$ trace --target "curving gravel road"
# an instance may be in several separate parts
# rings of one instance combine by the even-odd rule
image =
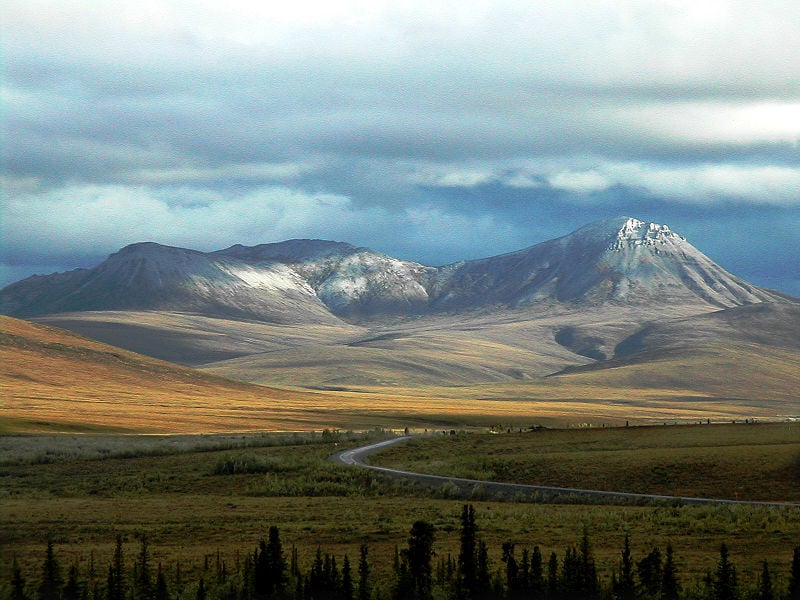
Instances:
[[[393,477],[410,479],[430,486],[440,486],[448,483],[455,486],[463,493],[470,493],[480,488],[488,495],[525,499],[533,497],[553,499],[566,496],[584,497],[588,500],[624,499],[639,503],[660,502],[675,504],[725,504],[800,508],[800,503],[731,500],[620,492],[519,484],[478,480],[418,473],[372,465],[365,462],[366,457],[387,447],[404,442],[417,436],[403,436],[339,452],[333,455],[331,459],[341,464],[374,470]]]

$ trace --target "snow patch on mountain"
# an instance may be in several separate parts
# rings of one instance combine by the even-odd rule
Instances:
[[[222,263],[216,263],[220,271],[240,280],[247,286],[267,290],[296,290],[314,296],[314,291],[303,278],[288,266],[278,264],[257,267],[244,265],[234,265]]]

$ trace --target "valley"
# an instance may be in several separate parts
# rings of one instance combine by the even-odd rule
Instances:
[[[170,432],[392,428],[486,427],[497,423],[558,425],[787,419],[800,413],[800,304],[788,296],[754,286],[726,272],[668,227],[622,217],[591,224],[569,235],[510,254],[433,268],[337,242],[298,240],[206,253],[145,243],[128,246],[95,268],[26,279],[0,291],[2,311],[61,329],[41,328],[6,317],[3,323],[3,389],[7,399],[1,414],[7,428],[110,427],[128,431]],[[64,328],[81,336],[68,339]]]

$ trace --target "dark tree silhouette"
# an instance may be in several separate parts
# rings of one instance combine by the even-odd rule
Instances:
[[[548,561],[547,576],[547,598],[556,598],[558,594],[559,589],[558,559],[555,552],[552,552]]]
[[[712,583],[713,594],[714,600],[738,600],[737,580],[735,567],[730,561],[727,545],[723,543],[720,548],[720,557]]]
[[[76,564],[72,564],[68,572],[67,581],[63,588],[62,597],[63,600],[80,600],[84,597],[85,591],[85,585],[80,581],[78,568]]]
[[[659,598],[662,582],[663,574],[661,553],[658,548],[654,548],[649,554],[637,563],[637,572],[643,592],[647,598],[655,599]]]
[[[617,600],[635,600],[636,596],[636,588],[633,571],[633,561],[630,549],[630,544],[629,537],[626,533],[624,540],[624,546],[621,554],[619,580],[615,583],[613,592],[614,596]]]
[[[800,546],[796,546],[793,551],[793,558],[791,568],[790,579],[788,589],[788,596],[790,600],[800,600]]]
[[[544,597],[545,593],[545,583],[543,571],[543,558],[539,546],[535,546],[532,553],[530,563],[530,572],[528,588],[530,593],[530,597],[535,600]]]
[[[584,594],[584,599],[589,600],[597,597],[599,593],[599,584],[596,566],[590,544],[588,534],[588,529],[584,525],[581,546],[581,552],[579,558],[580,562],[579,585],[579,590]]]
[[[476,586],[473,597],[479,599],[491,599],[495,596],[492,592],[492,584],[491,580],[488,553],[488,549],[485,543],[479,539],[478,544],[476,563],[477,567]]]
[[[122,538],[119,534],[116,539],[116,545],[111,565],[109,565],[109,569],[107,581],[106,594],[107,600],[125,600],[127,589],[124,571],[124,560]]]
[[[136,567],[136,577],[133,583],[134,591],[134,597],[138,600],[151,600],[153,593],[153,585],[149,562],[148,542],[146,536],[142,534],[140,551]]]
[[[359,577],[358,596],[358,600],[370,600],[371,596],[371,591],[369,579],[370,571],[370,567],[368,561],[368,547],[362,544],[360,548],[360,556],[358,568]]]
[[[774,593],[771,578],[767,561],[763,561],[761,574],[759,580],[759,589],[758,591],[757,600],[774,600]]]
[[[666,550],[666,556],[663,570],[661,588],[661,600],[678,600],[680,592],[680,586],[677,575],[677,569],[674,562],[673,549],[671,544],[668,544]]]
[[[518,598],[522,596],[522,587],[520,579],[520,569],[514,555],[515,547],[513,543],[507,542],[502,544],[502,561],[506,566],[506,586],[509,598]]]
[[[420,600],[427,600],[431,598],[432,586],[432,565],[434,534],[434,526],[424,521],[416,521],[412,526],[407,548],[403,553],[403,558],[407,565],[407,570],[410,581],[412,593],[411,597]]]
[[[158,566],[154,592],[153,596],[154,600],[168,600],[169,596],[169,591],[165,575],[163,574],[161,563],[159,563]]]
[[[457,599],[464,600],[474,598],[474,592],[477,588],[477,529],[475,521],[475,513],[473,505],[464,505],[462,510],[461,521],[460,548],[458,559],[458,575],[456,593]]]
[[[25,587],[26,587],[25,580],[20,569],[16,557],[13,558],[12,569],[11,590],[9,596],[10,600],[29,600]]]
[[[348,556],[346,553],[343,560],[342,575],[342,581],[340,597],[343,600],[353,600],[354,590],[351,568]]]
[[[48,540],[45,560],[42,566],[42,576],[40,584],[37,590],[37,597],[41,600],[59,600],[61,597],[61,590],[63,583],[61,568],[55,555],[52,540]]]
[[[196,594],[196,600],[206,600],[207,596],[207,591],[205,585],[204,579],[201,577],[199,581],[198,588]]]

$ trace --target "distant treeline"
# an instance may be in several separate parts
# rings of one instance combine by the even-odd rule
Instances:
[[[173,566],[169,579],[161,565],[152,565],[147,537],[141,537],[139,550],[131,566],[125,564],[122,538],[118,535],[115,550],[107,569],[97,570],[93,557],[84,573],[74,564],[65,571],[56,556],[52,542],[48,542],[38,580],[27,582],[15,559],[5,597],[15,600],[330,600],[716,600],[800,600],[800,545],[794,548],[787,584],[777,585],[766,561],[761,561],[759,581],[746,587],[740,584],[725,543],[721,545],[715,570],[692,582],[682,578],[669,543],[663,551],[656,546],[645,557],[634,558],[627,535],[610,581],[600,582],[588,534],[585,529],[579,546],[567,548],[560,558],[555,552],[545,557],[537,546],[519,551],[512,542],[502,544],[501,564],[491,565],[488,548],[478,534],[473,505],[464,505],[461,516],[460,545],[458,556],[437,556],[434,550],[435,526],[423,520],[413,523],[405,548],[396,548],[392,567],[376,571],[366,545],[362,545],[354,566],[347,554],[340,560],[318,548],[308,571],[300,569],[296,547],[286,556],[277,526],[270,527],[267,539],[261,541],[253,552],[230,566],[217,555],[216,562],[207,558],[200,578],[185,582],[179,562]],[[391,572],[388,577],[374,573]]]

